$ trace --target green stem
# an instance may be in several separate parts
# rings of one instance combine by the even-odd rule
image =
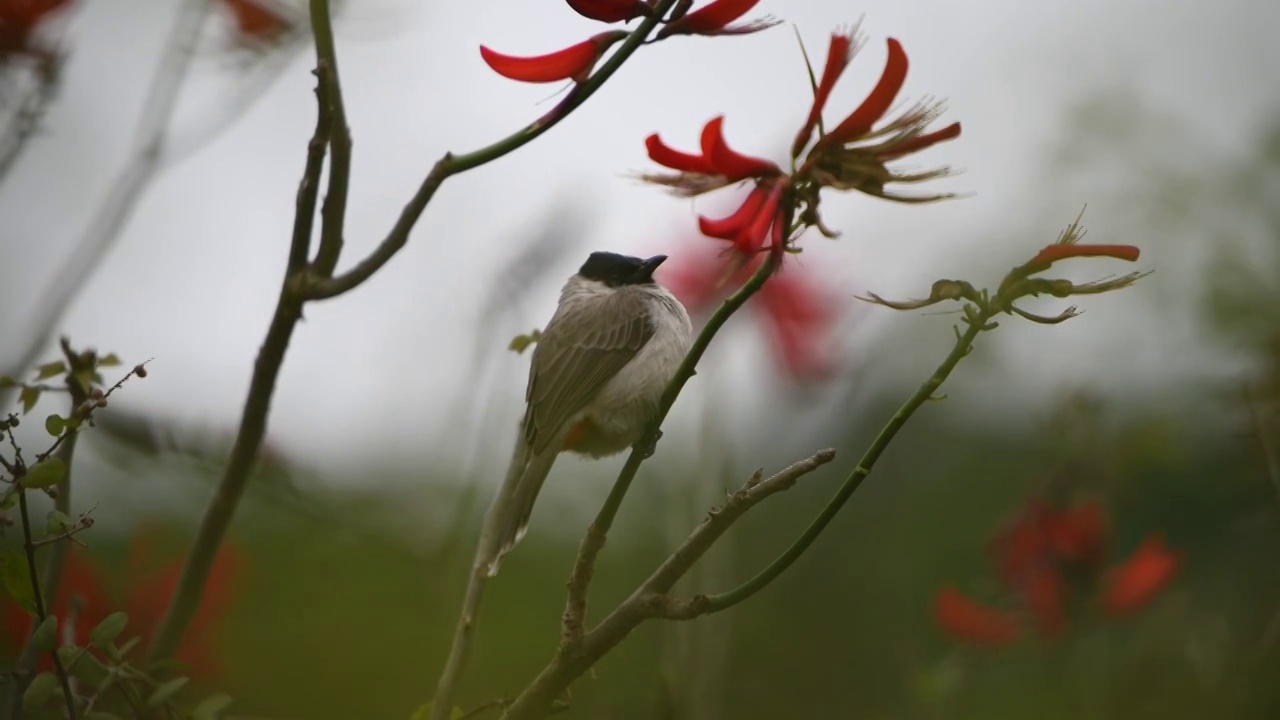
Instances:
[[[19,490],[19,506],[24,538],[24,547],[30,576],[37,621],[33,625],[33,630],[43,623],[47,616],[46,608],[40,586],[40,577],[36,566],[35,549],[33,542],[28,504],[25,490]],[[71,689],[69,678],[65,668],[55,649],[50,652],[55,669],[55,673],[60,683],[66,701],[68,717],[73,720],[77,717],[74,694]],[[21,482],[21,478],[15,478],[15,482]]]
[[[871,472],[878,459],[918,408],[932,397],[959,363],[971,350],[975,339],[986,327],[987,322],[996,312],[983,310],[974,318],[967,319],[968,329],[957,337],[955,346],[934,372],[898,410],[873,441],[835,495],[795,542],[767,567],[754,577],[733,590],[707,597],[703,614],[722,611],[747,599],[768,585],[798,559],[818,537]]]

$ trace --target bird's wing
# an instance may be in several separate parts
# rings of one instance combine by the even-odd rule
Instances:
[[[618,292],[592,302],[562,306],[541,334],[533,354],[526,396],[528,407],[525,422],[525,439],[535,453],[543,451],[570,418],[585,407],[609,380],[617,374],[653,336],[655,330],[641,294]]]

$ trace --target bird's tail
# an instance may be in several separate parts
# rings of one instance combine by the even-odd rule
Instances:
[[[495,510],[498,523],[495,529],[493,552],[487,568],[489,577],[496,575],[502,559],[524,538],[535,501],[559,453],[550,448],[534,454],[522,438],[517,438],[517,447],[497,502],[501,502],[505,506]]]

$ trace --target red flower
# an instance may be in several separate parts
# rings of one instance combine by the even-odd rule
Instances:
[[[1156,535],[1146,539],[1133,554],[1110,573],[1103,592],[1102,602],[1104,610],[1110,615],[1117,616],[1130,613],[1146,605],[1175,576],[1180,564],[1180,558],[1166,547],[1163,537]]]
[[[791,153],[793,158],[799,157],[808,144],[814,130],[821,120],[821,113],[836,82],[853,57],[861,43],[855,41],[854,33],[832,33],[827,57],[821,78],[814,92],[814,100],[805,122],[793,142]]]
[[[801,167],[801,174],[809,174],[821,185],[843,190],[855,190],[897,201],[920,202],[941,199],[946,195],[917,197],[887,194],[884,187],[891,182],[918,182],[945,175],[945,169],[909,174],[896,174],[885,167],[885,163],[961,135],[961,126],[957,122],[932,132],[926,129],[941,111],[941,106],[924,103],[916,105],[878,129],[874,126],[883,119],[904,85],[909,64],[907,56],[899,41],[890,37],[887,41],[888,56],[882,75],[873,90],[856,109],[814,143]],[[831,90],[861,44],[853,33],[836,33],[831,36],[826,63],[809,113],[791,148],[793,159],[801,156],[819,122]]]
[[[731,241],[732,249],[744,256],[751,256],[766,246],[766,241],[770,242],[770,248],[781,252],[785,219],[781,214],[780,201],[786,182],[761,182],[752,190],[738,210],[729,216],[718,220],[711,219],[704,216],[699,216],[699,227],[703,234],[709,237]]]
[[[555,82],[569,79],[579,83],[585,81],[600,58],[609,47],[627,37],[628,33],[624,31],[611,31],[598,34],[584,41],[558,51],[540,56],[520,57],[501,54],[484,46],[480,47],[482,58],[497,73],[505,77],[522,82],[539,83]]]
[[[134,538],[129,555],[130,574],[124,602],[115,602],[108,590],[106,577],[91,561],[88,555],[78,546],[70,548],[58,597],[51,607],[58,619],[60,636],[82,647],[87,645],[89,632],[104,618],[117,610],[124,610],[130,619],[122,641],[134,636],[142,636],[141,646],[146,647],[150,633],[161,618],[174,592],[181,569],[181,557],[158,569],[148,561],[153,545],[151,537],[140,535]],[[218,620],[224,615],[234,589],[241,559],[235,549],[225,546],[216,555],[204,598],[175,657],[189,666],[191,676],[208,679],[222,673],[216,657],[211,651],[216,639],[215,631]],[[10,601],[4,609],[4,626],[11,641],[12,652],[16,652],[30,632],[33,618],[27,611]],[[41,669],[51,669],[51,660],[47,654],[40,659]]]
[[[1094,562],[1101,558],[1104,551],[1108,533],[1107,521],[1101,503],[1096,500],[1088,500],[1072,508],[1065,508],[1045,518],[1045,531],[1049,546],[1059,559],[1070,562]]]
[[[52,56],[50,51],[32,44],[32,34],[38,25],[50,15],[70,4],[71,0],[0,0],[0,63],[12,56],[25,54],[41,60],[49,60]]]
[[[1020,633],[1017,617],[1013,614],[981,605],[966,596],[953,586],[947,585],[935,595],[934,608],[935,619],[943,630],[957,639],[977,644],[998,647],[1007,645],[1017,640]]]
[[[653,161],[681,173],[680,177],[692,175],[712,176],[720,180],[716,187],[720,187],[749,178],[768,178],[782,175],[781,169],[770,161],[738,153],[729,147],[723,136],[723,116],[718,116],[705,123],[701,136],[701,155],[694,155],[675,150],[666,145],[656,133],[647,137],[645,141],[649,156]],[[658,181],[665,175],[647,179]],[[708,191],[700,188],[695,194]]]
[[[790,266],[769,279],[759,292],[758,299],[763,312],[762,321],[773,340],[771,344],[780,355],[785,368],[792,377],[801,380],[816,380],[830,377],[838,368],[830,346],[831,333],[839,318],[834,303],[809,280],[797,275],[795,266]]]
[[[679,34],[700,35],[736,35],[757,32],[776,25],[779,21],[767,18],[733,26],[729,26],[753,8],[760,0],[715,0],[705,6],[667,24],[655,35],[657,39]]]
[[[1048,639],[1059,637],[1066,628],[1065,600],[1068,594],[1067,579],[1084,583],[1083,590],[1096,592],[1097,572],[1065,574],[1069,568],[1092,570],[1105,555],[1109,533],[1108,523],[1101,502],[1088,500],[1072,506],[1054,507],[1035,497],[1012,523],[992,538],[991,551],[999,578],[1028,612],[1041,636]],[[1105,611],[1111,615],[1125,614],[1146,604],[1176,573],[1179,559],[1165,547],[1162,538],[1156,537],[1148,540],[1127,560],[1109,574],[1101,589],[1101,599]]]
[[[568,5],[575,11],[585,17],[607,23],[611,23],[630,20],[643,15],[648,15],[652,12],[650,6],[640,0],[567,0]]]
[[[221,0],[222,4],[231,12],[236,28],[238,39],[246,45],[260,45],[270,43],[280,38],[293,26],[293,22],[284,16],[282,11],[269,5],[265,0]]]

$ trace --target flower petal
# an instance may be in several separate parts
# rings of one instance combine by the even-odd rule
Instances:
[[[861,138],[870,132],[874,124],[880,120],[889,109],[904,84],[908,68],[908,58],[899,41],[893,38],[887,38],[888,56],[885,68],[877,84],[861,105],[819,141],[824,144],[833,144],[842,145]]]
[[[769,194],[768,189],[757,185],[744,200],[740,207],[729,216],[719,219],[713,219],[703,216],[698,217],[700,231],[706,236],[719,239],[732,240],[755,219]]]
[[[709,160],[717,173],[726,177],[732,182],[752,177],[768,177],[780,175],[781,171],[777,165],[767,160],[742,154],[730,149],[723,137],[722,127],[724,116],[716,116],[704,126],[701,139],[701,147],[704,157]]]
[[[731,28],[727,26],[749,11],[758,4],[759,0],[714,0],[714,1],[664,26],[656,35],[657,39],[679,34],[713,35],[720,34],[740,34],[764,29],[777,23],[751,23],[742,28]]]
[[[798,157],[810,140],[813,131],[819,123],[822,111],[837,80],[852,59],[855,49],[853,33],[833,33],[830,40],[827,57],[821,78],[814,92],[814,98],[809,115],[793,142],[791,153],[792,158]]]
[[[1007,645],[1015,641],[1020,633],[1016,617],[1010,613],[983,606],[972,600],[952,586],[946,586],[935,595],[934,610],[935,619],[943,630],[958,640],[977,644],[997,647]]]
[[[579,14],[590,19],[608,23],[627,21],[648,13],[650,9],[647,4],[638,0],[566,0],[568,5]]]
[[[665,167],[682,172],[712,175],[717,173],[709,160],[701,155],[694,155],[676,150],[667,145],[660,139],[659,135],[655,133],[647,137],[645,141],[646,148],[650,159]]]
[[[520,57],[501,54],[482,45],[479,49],[485,62],[497,73],[507,78],[523,82],[538,83],[555,82],[570,79],[577,81],[584,80],[606,49],[629,34],[624,31],[610,31],[558,51],[538,56]]]
[[[1177,573],[1180,563],[1180,557],[1168,549],[1162,536],[1156,535],[1147,538],[1131,556],[1112,571],[1107,580],[1102,597],[1103,608],[1110,615],[1117,616],[1130,613],[1148,604],[1156,594],[1168,584]]]

